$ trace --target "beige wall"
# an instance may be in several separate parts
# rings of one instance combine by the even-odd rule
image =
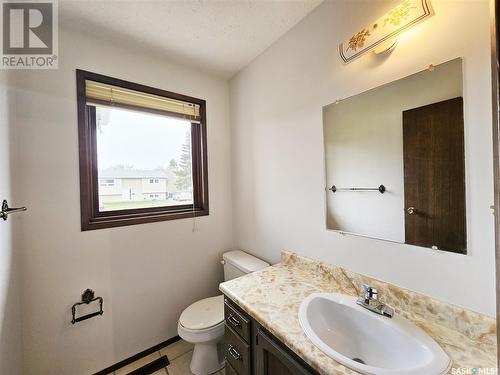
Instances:
[[[12,216],[6,221],[0,220],[0,374],[16,375],[22,373],[22,345],[21,318],[22,314],[20,300],[20,281],[21,269],[19,263],[19,250],[14,237],[14,229],[18,222],[18,217]],[[12,157],[12,120],[13,104],[10,100],[9,90],[7,82],[7,75],[6,71],[0,71],[0,205],[3,199],[7,199],[11,207],[22,203],[13,192],[11,175],[13,170],[11,165]]]
[[[59,69],[54,71],[13,71],[15,90],[15,141],[16,152],[12,167],[16,172],[14,184],[18,202],[25,204],[30,210],[20,218],[19,250],[22,254],[24,369],[25,374],[65,374],[72,375],[93,373],[176,335],[177,318],[185,307],[198,299],[218,294],[218,284],[222,278],[222,270],[219,262],[222,251],[232,248],[230,169],[230,134],[228,118],[228,87],[226,82],[184,66],[179,66],[126,46],[77,35],[62,29],[60,33],[60,54]],[[181,93],[207,100],[210,201],[210,216],[196,219],[194,232],[192,219],[171,221],[84,232],[80,231],[78,152],[75,68],[83,69]],[[104,299],[104,315],[75,325],[70,324],[71,308],[86,288],[91,288]],[[33,188],[32,181],[37,181],[37,187]]]
[[[344,66],[337,57],[338,44],[394,6],[395,1],[326,1],[231,80],[231,107],[233,182],[233,217],[236,245],[272,262],[278,261],[281,248],[285,248],[430,295],[439,299],[493,315],[495,310],[494,251],[494,224],[490,206],[493,202],[492,163],[489,8],[487,0],[469,1],[433,1],[436,15],[401,36],[396,49],[390,54],[380,56],[368,55]],[[464,56],[464,105],[467,164],[467,210],[470,233],[468,255],[435,252],[429,249],[340,234],[325,228],[325,186],[322,121],[322,107],[340,98],[348,97],[424,69],[430,64],[437,64],[460,56]]]
[[[368,192],[353,193],[349,192],[327,193],[327,224],[328,228],[401,242],[405,242],[403,143],[402,111],[449,99],[462,96],[462,60],[456,59],[438,66],[432,72],[427,70],[380,87],[327,106],[323,109],[323,118],[325,153],[326,186],[349,187],[377,187],[383,183],[387,190],[384,194]]]

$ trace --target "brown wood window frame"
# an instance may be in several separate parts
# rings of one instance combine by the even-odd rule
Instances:
[[[204,100],[151,87],[82,70],[76,70],[77,88],[79,155],[80,181],[81,231],[99,229],[161,221],[178,219],[209,215],[207,149],[206,101]],[[86,88],[86,80],[97,82],[195,104],[200,106],[200,123],[191,122],[192,177],[193,185],[193,204],[106,211],[99,212],[97,155],[96,138],[96,125],[95,106],[87,105]],[[130,108],[138,111],[158,113],[158,111],[141,108]]]

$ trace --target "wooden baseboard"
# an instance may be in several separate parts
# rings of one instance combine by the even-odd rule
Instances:
[[[121,361],[92,375],[106,375],[112,373],[117,370],[144,357],[161,349],[175,342],[180,340],[180,336],[175,336],[152,347]]]

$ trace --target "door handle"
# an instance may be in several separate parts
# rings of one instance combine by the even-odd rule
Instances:
[[[411,206],[412,207],[408,207],[406,210],[406,211],[409,215],[413,215],[417,212],[416,211],[415,207]]]

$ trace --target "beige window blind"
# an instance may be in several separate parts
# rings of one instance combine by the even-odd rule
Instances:
[[[145,93],[120,87],[88,80],[85,80],[87,104],[117,106],[128,108],[142,109],[151,110],[155,112],[163,112],[167,115],[184,118],[196,122],[200,122],[200,106],[196,104],[147,93]]]

